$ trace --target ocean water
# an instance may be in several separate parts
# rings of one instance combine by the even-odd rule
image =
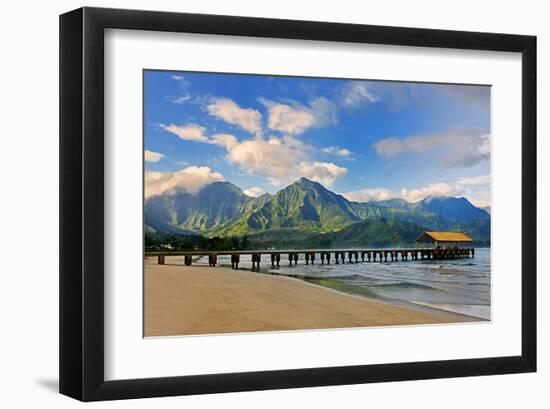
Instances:
[[[438,260],[383,262],[372,262],[337,264],[332,260],[330,265],[321,265],[318,255],[314,265],[306,265],[302,254],[297,266],[290,266],[286,257],[281,257],[280,268],[271,269],[269,257],[264,255],[261,265],[262,271],[285,275],[297,276],[313,284],[320,285],[351,294],[387,300],[391,302],[404,303],[456,312],[484,319],[490,319],[491,306],[491,264],[489,248],[476,249],[475,258],[470,258],[451,260]],[[249,269],[251,265],[250,256],[241,257],[240,269]],[[217,261],[222,265],[230,265],[229,257],[220,256]],[[193,262],[201,264],[208,262],[204,258]]]

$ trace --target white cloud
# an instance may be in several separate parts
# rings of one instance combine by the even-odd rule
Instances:
[[[386,200],[396,198],[403,199],[409,202],[414,203],[424,199],[429,196],[435,197],[448,196],[454,197],[465,196],[476,206],[485,207],[489,206],[491,200],[490,185],[490,175],[479,175],[481,176],[467,177],[457,179],[453,185],[446,182],[439,182],[428,185],[424,187],[413,189],[404,188],[399,191],[393,191],[382,188],[366,189],[342,194],[349,200],[363,202],[382,200]]]
[[[166,131],[172,133],[176,135],[183,140],[203,142],[209,142],[208,137],[204,134],[205,128],[201,126],[193,124],[188,125],[184,126],[179,126],[172,124],[168,125],[160,124],[160,127]]]
[[[383,158],[388,159],[406,153],[421,153],[435,148],[446,142],[439,133],[434,135],[420,136],[413,136],[401,139],[400,138],[390,137],[377,141],[373,146],[377,154]]]
[[[314,117],[314,127],[321,127],[329,125],[334,125],[338,123],[337,110],[337,106],[331,101],[323,97],[318,97],[310,100],[309,104],[310,106],[309,111]]]
[[[182,104],[190,100],[191,98],[190,94],[185,94],[181,96],[171,96],[167,97],[170,102],[177,104]]]
[[[352,153],[352,152],[347,149],[333,146],[330,147],[324,148],[323,147],[322,152],[342,157],[350,157]]]
[[[361,202],[377,201],[382,200],[386,200],[394,198],[399,196],[399,195],[387,189],[381,188],[374,188],[372,189],[365,189],[357,191],[345,193],[343,196],[352,201]]]
[[[420,154],[428,152],[433,152],[436,156],[435,160],[444,166],[455,167],[470,167],[478,164],[490,158],[491,146],[490,140],[491,136],[479,130],[471,129],[452,129],[443,133],[437,133],[425,135],[417,135],[404,138],[399,138],[391,137],[380,140],[373,144],[374,149],[379,156],[385,159],[390,159],[400,155],[409,154]]]
[[[491,180],[491,175],[489,174],[485,174],[487,175],[483,175],[472,177],[468,177],[460,178],[457,180],[457,184],[462,186],[467,185],[478,185],[489,184]]]
[[[158,162],[164,155],[160,153],[147,150],[145,150],[144,155],[144,157],[145,161],[150,162]]]
[[[297,135],[303,133],[308,128],[312,126],[315,118],[313,114],[307,110],[293,108],[289,105],[278,103],[261,99],[260,101],[268,108],[269,114],[268,125],[269,129],[292,135]]]
[[[346,175],[348,171],[346,168],[341,167],[329,162],[307,162],[305,161],[298,164],[297,170],[300,175],[321,183],[326,186],[331,187],[337,179]]]
[[[343,194],[343,196],[353,201],[366,202],[374,200],[386,200],[396,198],[402,199],[412,203],[417,202],[429,196],[435,197],[446,196],[456,196],[461,194],[464,191],[443,181],[438,183],[430,184],[424,187],[416,189],[408,189],[404,188],[397,192],[382,188],[366,189]]]
[[[244,190],[243,192],[247,195],[251,197],[256,197],[260,196],[263,192],[263,189],[260,187],[255,186]]]
[[[447,183],[443,182],[431,184],[427,186],[419,189],[402,189],[400,196],[407,201],[414,203],[419,201],[429,196],[435,197],[448,196],[457,196],[462,195],[463,191],[455,186],[452,186]]]
[[[207,106],[208,113],[213,116],[221,119],[231,124],[236,125],[249,132],[255,134],[261,133],[261,114],[259,111],[249,108],[245,109],[240,107],[240,106],[230,99],[224,98],[216,100]]]
[[[489,190],[485,190],[483,191],[478,191],[475,195],[471,195],[470,200],[474,205],[478,207],[489,208],[491,207],[491,191]]]
[[[179,83],[180,87],[183,89],[185,89],[189,87],[190,86],[190,82],[182,75],[171,75],[171,78]]]
[[[229,150],[227,156],[227,160],[232,163],[236,164],[248,174],[259,173],[266,174],[272,184],[277,185],[284,183],[291,177],[294,169],[299,159],[303,157],[305,150],[300,148],[304,145],[299,141],[290,137],[285,138],[273,138],[266,140],[259,138],[240,142]]]
[[[237,138],[234,135],[230,134],[216,134],[212,136],[211,143],[217,145],[225,147],[228,151],[232,149],[236,146],[237,146],[238,142]]]
[[[248,174],[264,174],[272,185],[279,186],[291,182],[299,177],[304,176],[328,186],[332,185],[335,180],[347,174],[347,169],[328,162],[309,162],[304,160],[313,149],[312,147],[291,136],[280,138],[273,137],[267,140],[260,138],[239,142],[230,138],[231,143],[225,145],[228,152],[226,158],[229,162],[237,165]]]
[[[341,104],[347,107],[355,107],[359,106],[363,104],[374,103],[379,101],[379,97],[373,93],[373,92],[367,81],[348,81],[343,87],[341,91]]]
[[[284,103],[272,101],[261,97],[257,99],[268,109],[269,116],[268,119],[268,125],[269,129],[292,135],[298,135],[302,133],[307,129],[311,127],[321,127],[338,123],[337,112],[337,107],[334,103],[323,97],[318,97],[314,98],[309,101],[309,106],[305,106],[291,100]]]
[[[185,103],[191,99],[191,95],[187,91],[191,84],[183,75],[171,75],[171,78],[179,83],[179,86],[183,94],[178,96],[167,96],[166,98],[171,102],[177,104],[181,104]]]
[[[237,165],[248,174],[260,173],[266,175],[271,184],[278,186],[288,182],[295,178],[297,174],[297,165],[313,148],[293,136],[273,137],[265,139],[260,136],[249,140],[239,141],[234,135],[222,133],[214,135],[210,138],[204,134],[205,128],[195,125],[180,127],[173,125],[168,126],[160,125],[164,129],[177,135],[182,139],[217,145],[225,148],[227,152],[226,161]]]
[[[474,205],[481,207],[487,207],[491,206],[491,175],[489,174],[479,176],[459,178],[456,183],[456,186],[464,190],[464,195],[466,195]]]
[[[224,180],[223,175],[217,172],[212,172],[209,167],[201,167],[191,166],[176,172],[145,172],[145,197],[149,197],[167,193],[173,193],[180,190],[190,193],[196,193],[206,186],[215,182]]]
[[[289,182],[300,176],[306,176],[330,186],[337,178],[345,175],[348,170],[330,163],[316,162],[311,163],[306,160],[314,148],[293,136],[300,133],[310,126],[319,126],[337,121],[334,104],[324,98],[317,98],[310,101],[310,107],[304,107],[292,101],[293,106],[265,100],[260,100],[268,107],[269,115],[268,124],[269,128],[283,132],[284,136],[273,136],[267,139],[263,135],[261,125],[262,115],[253,109],[243,109],[231,100],[223,98],[211,101],[207,106],[208,113],[229,123],[237,125],[256,135],[253,139],[239,141],[234,135],[227,133],[218,133],[211,136],[205,134],[206,128],[193,124],[184,126],[170,125],[161,125],[162,129],[175,134],[182,139],[206,143],[223,147],[227,151],[226,160],[236,165],[247,174],[263,174],[272,185],[278,186]],[[332,153],[345,158],[351,154],[347,149],[338,148]]]

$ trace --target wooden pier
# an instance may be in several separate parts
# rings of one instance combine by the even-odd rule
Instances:
[[[346,249],[324,250],[269,250],[257,251],[253,250],[245,251],[181,251],[159,252],[146,252],[145,257],[157,257],[158,264],[165,264],[165,257],[179,256],[183,257],[184,264],[188,266],[192,264],[193,257],[208,257],[209,266],[216,266],[218,262],[218,256],[230,256],[232,268],[237,270],[242,256],[250,256],[252,263],[252,271],[259,271],[261,261],[271,262],[271,267],[279,267],[281,262],[286,260],[290,266],[297,265],[301,259],[306,265],[313,264],[318,260],[323,264],[337,264],[371,262],[389,262],[427,260],[440,260],[470,258],[475,256],[475,249],[471,247],[461,247],[443,248],[432,247],[428,248],[403,248],[371,249]]]

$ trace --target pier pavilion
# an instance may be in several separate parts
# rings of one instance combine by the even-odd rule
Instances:
[[[426,231],[419,236],[416,240],[417,244],[431,243],[434,250],[442,250],[469,247],[473,247],[473,239],[464,233],[460,232],[436,232]]]

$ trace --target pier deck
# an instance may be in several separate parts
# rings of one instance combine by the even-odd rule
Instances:
[[[185,265],[191,265],[194,256],[208,257],[210,266],[216,266],[218,256],[230,256],[233,270],[238,268],[242,256],[250,256],[252,261],[252,271],[258,271],[262,260],[262,256],[268,256],[264,259],[274,267],[279,267],[282,258],[287,260],[290,265],[297,265],[299,260],[303,260],[306,265],[313,264],[319,259],[322,264],[334,262],[336,264],[367,262],[391,262],[415,260],[435,260],[469,258],[475,256],[475,249],[471,247],[431,248],[397,248],[375,249],[344,249],[316,250],[312,249],[304,250],[252,250],[236,251],[232,250],[224,251],[169,251],[145,252],[145,257],[157,257],[158,264],[164,264],[166,256],[183,256]]]

